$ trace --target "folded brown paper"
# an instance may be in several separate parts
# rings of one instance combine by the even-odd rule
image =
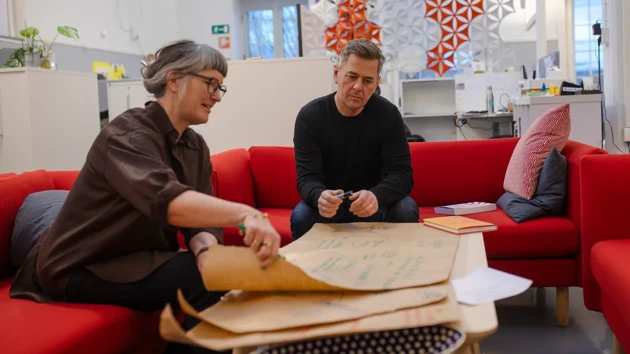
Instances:
[[[221,351],[236,348],[269,344],[292,342],[306,339],[328,337],[349,334],[398,329],[421,327],[440,324],[444,324],[458,328],[461,314],[452,286],[448,284],[449,289],[447,298],[438,302],[424,306],[415,308],[400,310],[390,313],[364,317],[348,321],[286,329],[275,331],[246,333],[242,334],[230,332],[203,321],[192,329],[185,333],[175,318],[170,305],[166,306],[161,316],[160,327],[160,334],[166,340],[204,347],[210,349]],[[192,316],[196,316],[196,312],[180,295],[180,305],[185,313]]]
[[[327,323],[346,321],[372,315],[391,312],[401,309],[418,307],[445,299],[448,293],[448,285],[436,285],[432,286],[377,292],[378,293],[352,292],[233,292],[224,297],[222,301],[195,315],[204,321],[232,332],[241,333],[278,330]]]
[[[300,290],[319,291],[352,289],[374,291],[422,286],[439,283],[448,279],[459,241],[459,236],[419,224],[403,223],[353,223],[349,224],[317,224],[302,237],[281,249],[280,253],[286,259],[279,259],[266,270],[262,270],[259,261],[249,248],[216,246],[208,251],[203,272],[204,284],[208,290],[243,290],[260,291],[283,290],[295,291]]]

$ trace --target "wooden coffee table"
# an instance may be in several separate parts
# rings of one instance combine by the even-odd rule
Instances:
[[[459,324],[460,328],[466,333],[466,343],[455,353],[462,354],[480,354],[479,343],[482,339],[494,333],[498,328],[498,322],[494,302],[475,306],[463,304],[459,304],[462,312],[462,319]],[[462,278],[471,273],[479,266],[487,266],[487,260],[482,233],[474,233],[461,236],[451,273],[450,280]]]
[[[459,304],[462,312],[462,319],[457,323],[448,324],[466,332],[466,339],[464,345],[458,349],[457,354],[480,354],[479,343],[482,339],[494,333],[498,328],[498,322],[494,302],[475,306]],[[487,266],[487,261],[484,243],[482,233],[473,233],[471,234],[461,235],[451,273],[450,280],[459,279],[471,273],[479,266]],[[248,347],[246,348],[235,348],[232,354],[244,354],[251,353],[256,351],[256,347]]]

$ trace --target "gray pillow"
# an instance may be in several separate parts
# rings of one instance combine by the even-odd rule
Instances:
[[[498,206],[517,223],[542,217],[547,216],[563,215],[566,207],[567,187],[567,162],[565,157],[554,147],[545,160],[541,172],[537,188],[535,193],[531,200],[522,197],[506,191],[497,202]]]
[[[49,190],[30,194],[26,197],[16,216],[11,242],[10,258],[14,267],[19,268],[26,256],[37,242],[42,234],[51,226],[68,195],[69,191],[63,190]]]

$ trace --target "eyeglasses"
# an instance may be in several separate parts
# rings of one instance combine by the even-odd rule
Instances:
[[[213,94],[218,90],[220,90],[220,97],[223,97],[224,95],[227,91],[227,89],[225,85],[220,85],[218,80],[214,78],[201,75],[194,73],[189,73],[187,72],[186,74],[197,77],[207,82],[207,92],[212,95]]]

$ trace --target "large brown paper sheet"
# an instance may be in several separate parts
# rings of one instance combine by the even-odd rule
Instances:
[[[409,328],[421,327],[442,324],[455,328],[459,327],[461,314],[452,286],[448,283],[449,293],[447,298],[438,302],[420,307],[395,311],[390,313],[364,317],[355,320],[265,332],[239,333],[230,332],[203,321],[187,332],[183,330],[175,318],[170,305],[166,306],[161,316],[160,327],[160,334],[165,340],[194,345],[220,351],[229,349],[270,344],[293,342],[306,339],[329,337],[350,334]],[[195,310],[180,297],[180,305],[185,313],[192,316],[196,316]]]
[[[458,236],[416,223],[353,223],[349,224],[317,224],[302,237],[281,249],[279,253],[287,259],[279,259],[266,270],[261,270],[259,261],[249,248],[213,246],[206,257],[203,274],[204,284],[208,290],[247,290],[256,291],[287,290],[291,291],[302,290],[318,291],[327,290],[359,290],[374,291],[412,287],[434,284],[448,279],[459,241]]]
[[[355,292],[233,292],[224,297],[221,302],[195,315],[207,322],[231,332],[240,333],[263,331],[269,331],[327,323],[340,322],[377,314],[392,312],[401,309],[418,307],[444,299],[448,294],[448,285],[435,285],[418,288],[410,288],[373,293]]]

